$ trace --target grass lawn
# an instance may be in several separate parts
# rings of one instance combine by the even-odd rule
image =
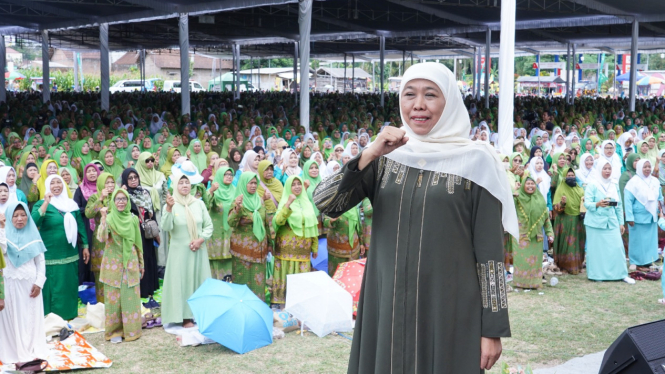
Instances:
[[[660,281],[638,281],[635,286],[620,282],[589,282],[584,275],[574,276],[559,276],[559,284],[555,287],[546,286],[543,290],[509,294],[509,302],[511,325],[513,337],[504,341],[504,353],[500,362],[507,362],[510,366],[529,365],[533,368],[558,365],[574,357],[605,350],[626,327],[665,318],[665,308],[655,302],[662,297]],[[328,336],[322,339],[308,333],[303,337],[294,331],[267,347],[240,356],[217,344],[197,347],[178,347],[174,336],[165,333],[163,329],[144,330],[144,336],[136,342],[116,344],[104,342],[102,333],[88,336],[90,342],[114,361],[112,368],[104,371],[110,373],[231,373],[236,374],[263,373],[345,373],[351,342],[340,336]],[[500,373],[499,363],[491,373]]]

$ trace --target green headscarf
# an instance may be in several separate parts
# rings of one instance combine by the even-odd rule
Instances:
[[[527,239],[532,239],[539,233],[541,233],[542,224],[545,219],[549,219],[549,213],[546,201],[541,193],[536,188],[534,192],[530,194],[527,193],[525,189],[526,183],[529,180],[534,181],[529,176],[522,185],[519,191],[517,198],[515,198],[518,217],[523,223],[522,227],[529,231],[525,232]]]
[[[105,148],[100,152],[102,164],[104,168],[104,171],[110,173],[117,181],[121,176],[124,169],[121,162],[116,158],[118,157],[113,156],[114,161],[113,165],[107,165],[105,158],[108,153],[114,154],[109,148]]]
[[[104,205],[108,207],[108,203],[111,195],[109,195],[104,199],[102,199],[102,195],[101,191],[105,188],[106,181],[107,181],[109,177],[116,181],[116,178],[111,174],[106,171],[100,174],[96,182],[97,190],[96,196],[102,201]]]
[[[142,186],[150,187],[149,192],[152,200],[153,206],[155,210],[160,210],[160,197],[158,189],[154,187],[160,178],[161,171],[156,170],[156,163],[153,163],[153,169],[148,169],[145,161],[150,158],[153,158],[153,154],[149,152],[141,152],[134,167],[137,171]]]
[[[307,194],[309,198],[313,205],[315,213],[318,216],[320,213],[315,204],[313,204],[313,193],[315,189],[322,180],[320,172],[321,168],[318,164],[314,159],[311,159],[305,163],[303,167],[302,176],[303,181],[309,181],[310,185],[307,189]],[[309,174],[310,167],[315,163],[319,168],[319,175],[315,178],[311,177]]]
[[[235,174],[232,168],[228,167],[222,167],[216,171],[213,181],[218,183],[219,187],[214,193],[215,202],[223,207],[222,221],[224,230],[227,231],[230,229],[227,218],[228,218],[229,212],[235,198],[236,190],[232,183],[227,184],[223,183],[224,175],[227,171],[231,171],[232,177]]]
[[[164,165],[166,161],[168,153],[171,148],[173,148],[173,146],[170,142],[168,143],[164,143],[160,152],[159,157],[159,165]]]
[[[227,158],[229,157],[228,152],[232,149],[230,148],[230,144],[233,140],[234,143],[234,139],[230,138],[229,139],[225,139],[223,145],[220,157]]]
[[[140,147],[136,144],[133,144],[129,146],[127,151],[125,155],[125,159],[122,165],[126,168],[130,167],[129,164],[130,161],[133,161],[134,163],[132,167],[136,167],[138,159],[139,158],[135,159],[132,157],[133,149],[136,148],[140,151]]]
[[[48,148],[56,142],[55,138],[52,133],[49,135],[45,135],[45,130],[51,127],[47,126],[43,126],[40,133],[43,140],[43,144]]]
[[[82,161],[80,163],[81,167],[83,167],[88,164],[92,161],[92,156],[90,153],[90,149],[87,155],[82,154],[82,150],[83,146],[88,142],[85,140],[79,140],[74,144],[73,149],[72,157],[75,158],[79,157]]]
[[[203,149],[203,145],[201,141],[197,139],[193,139],[190,143],[188,149],[190,152],[189,158],[194,164],[197,168],[199,173],[200,173],[208,167],[205,153]],[[194,149],[194,145],[198,143],[201,147],[199,154],[195,153]]]
[[[576,187],[570,187],[565,181],[561,181],[564,183],[559,183],[555,192],[554,198],[552,203],[556,205],[556,204],[560,204],[562,196],[566,196],[567,200],[564,211],[566,215],[576,216],[580,215],[580,210],[581,200],[585,192],[583,188],[576,184]],[[571,171],[574,173],[574,170],[571,168],[566,168],[566,174]]]
[[[257,184],[260,182],[258,176],[252,172],[246,171],[241,174],[236,189],[236,197],[243,195],[243,200],[242,207],[253,213],[253,232],[258,241],[263,241],[266,235],[266,233],[264,221],[259,211],[262,206],[261,198],[257,193],[251,194],[247,190],[247,185],[251,180],[256,179]]]
[[[313,205],[305,193],[301,192],[290,205],[291,213],[287,220],[289,225],[293,231],[298,237],[313,238],[317,238],[319,234],[317,217]],[[282,209],[287,203],[292,192],[292,184],[294,180],[298,180],[304,185],[302,178],[296,176],[292,176],[288,178],[284,187],[284,192],[278,206],[278,211]],[[272,221],[276,232],[280,229],[276,219]]]
[[[348,234],[350,245],[353,245],[352,241],[353,239],[353,234],[360,231],[360,217],[359,210],[357,205],[346,212],[342,215],[348,222]]]
[[[160,169],[167,179],[171,174],[171,168],[172,168],[174,164],[172,161],[173,154],[177,151],[180,152],[177,148],[171,148],[167,153],[167,155],[165,161],[162,165]]]
[[[131,201],[128,192],[122,189],[116,189],[111,198],[111,202],[109,205],[109,213],[106,219],[108,226],[111,230],[119,235],[122,239],[123,267],[127,268],[129,260],[132,254],[133,245],[137,247],[139,252],[143,252],[142,239],[138,224],[138,218],[131,213]],[[115,203],[115,198],[118,193],[124,194],[127,199],[127,203],[122,212],[118,210]]]

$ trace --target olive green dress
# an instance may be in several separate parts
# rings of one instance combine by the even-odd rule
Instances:
[[[501,203],[485,189],[459,176],[415,169],[383,157],[374,161],[361,171],[357,169],[358,156],[318,186],[313,196],[319,211],[336,218],[368,197],[374,207],[372,249],[369,253],[362,286],[348,372],[352,374],[380,373],[457,374],[480,373],[480,337],[506,337],[510,335],[503,257],[503,233]]]

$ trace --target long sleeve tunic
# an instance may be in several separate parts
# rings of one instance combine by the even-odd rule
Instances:
[[[481,337],[505,337],[510,336],[503,258],[503,234],[501,203],[484,188],[458,176],[412,168],[383,157],[374,161],[359,172],[357,156],[340,170],[320,183],[314,193],[314,200],[322,213],[332,217],[338,217],[368,197],[374,209],[372,244],[363,281],[348,373],[479,373]]]
[[[606,198],[607,194],[603,191],[595,184],[591,183],[586,187],[585,194],[584,205],[587,210],[584,220],[584,224],[587,226],[600,229],[617,229],[624,224],[624,220],[623,209],[621,199],[617,200],[617,206],[597,207],[596,203]],[[618,194],[619,187],[613,184],[611,188],[616,188]]]

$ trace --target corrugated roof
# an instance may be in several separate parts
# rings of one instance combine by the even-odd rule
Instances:
[[[113,65],[134,65],[138,63],[139,59],[139,53],[137,52],[128,52],[113,63],[115,64]]]
[[[156,66],[163,69],[167,68],[170,69],[180,69],[180,56],[179,51],[163,51],[149,52],[149,58],[152,58]],[[213,65],[213,59],[199,54],[193,56],[194,64],[194,69],[200,69],[211,70]],[[222,69],[230,70],[232,67],[232,60],[221,60]],[[216,70],[220,68],[218,59],[215,66]]]
[[[344,78],[345,74],[344,72],[345,70],[344,68],[340,68],[320,67],[317,71],[318,74],[324,74],[331,75],[336,78]],[[353,75],[356,78],[360,78],[365,79],[373,77],[368,73],[362,69],[357,67],[352,70],[351,68],[346,68],[346,77],[350,79]]]

